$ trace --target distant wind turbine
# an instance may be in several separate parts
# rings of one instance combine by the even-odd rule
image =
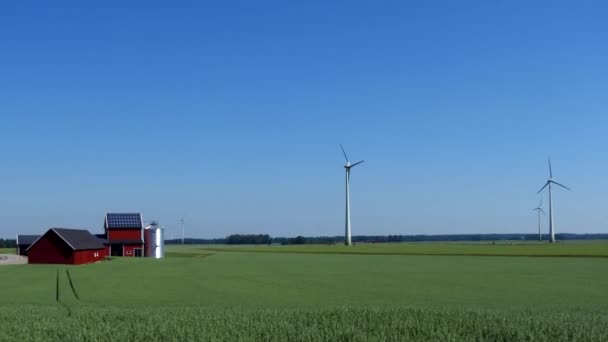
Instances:
[[[553,207],[552,196],[552,185],[554,184],[564,188],[568,190],[572,190],[571,189],[553,180],[551,164],[550,158],[548,159],[549,171],[549,177],[547,181],[543,187],[537,192],[540,193],[548,186],[549,200],[549,227],[550,241],[551,243],[555,242],[554,231]]]
[[[546,214],[542,208],[542,196],[539,204],[538,207],[534,208],[533,211],[537,211],[538,217],[538,227],[539,241],[542,241],[541,228],[541,212],[544,216]]]
[[[342,145],[340,144],[343,153],[346,160],[344,167],[346,171],[346,207],[345,230],[345,245],[349,246],[352,245],[351,236],[350,208],[350,188],[349,184],[350,174],[350,170],[351,168],[364,162],[363,160],[355,163],[351,164],[344,149]]]
[[[181,244],[184,245],[184,218],[182,218],[181,221],[181,226],[182,230],[181,235]]]

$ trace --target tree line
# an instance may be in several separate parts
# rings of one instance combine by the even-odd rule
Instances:
[[[0,239],[0,248],[16,248],[16,240],[14,239]]]
[[[515,241],[519,240],[524,241],[537,241],[539,238],[538,234],[447,234],[443,235],[367,235],[353,236],[351,240],[355,243],[379,243],[402,242],[465,241]],[[276,244],[287,245],[318,244],[341,244],[344,240],[344,236],[327,236],[307,237],[303,236],[291,237],[272,237],[267,234],[232,234],[225,238],[207,239],[201,239],[189,238],[184,240],[184,244],[201,244],[260,245]],[[557,240],[585,240],[608,239],[608,234],[578,234],[563,233],[555,235]],[[181,239],[165,240],[165,244],[181,244]],[[547,234],[542,234],[543,241],[548,239]]]
[[[231,245],[251,244],[255,245],[266,244],[271,244],[273,239],[267,234],[243,234],[245,235],[237,234],[232,234],[234,235],[229,235],[226,239],[225,243]]]

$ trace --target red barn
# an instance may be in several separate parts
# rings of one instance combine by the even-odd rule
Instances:
[[[51,228],[30,245],[27,250],[28,256],[28,263],[33,264],[85,264],[103,260],[107,255],[103,242],[86,230],[58,228]]]
[[[107,213],[104,221],[105,235],[108,245],[108,253],[112,256],[123,256],[142,257],[144,244],[143,241],[143,221],[140,213]]]

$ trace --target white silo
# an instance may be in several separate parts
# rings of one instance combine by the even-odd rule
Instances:
[[[158,223],[156,221],[152,221],[149,226],[144,229],[144,236],[145,250],[144,255],[147,257],[160,258],[164,258],[164,229],[159,227]]]

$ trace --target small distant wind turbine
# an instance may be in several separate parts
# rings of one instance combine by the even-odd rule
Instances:
[[[351,237],[350,209],[350,188],[349,184],[350,174],[350,170],[351,168],[364,162],[363,160],[355,163],[351,164],[344,149],[342,145],[340,144],[343,153],[346,160],[344,167],[346,171],[346,207],[345,230],[345,245],[349,246],[352,244]]]
[[[545,184],[538,192],[538,193],[542,192],[548,185],[549,201],[549,227],[550,241],[551,243],[555,242],[554,231],[553,209],[552,198],[552,184],[554,184],[564,188],[568,190],[572,190],[571,189],[553,180],[551,164],[550,158],[548,159],[549,171],[549,178]]]
[[[533,211],[537,211],[538,217],[538,227],[539,241],[542,241],[541,228],[541,212],[544,216],[546,214],[542,208],[542,196],[539,204],[538,207],[534,208]]]
[[[181,221],[182,234],[181,235],[181,244],[184,245],[184,218],[182,218]]]

